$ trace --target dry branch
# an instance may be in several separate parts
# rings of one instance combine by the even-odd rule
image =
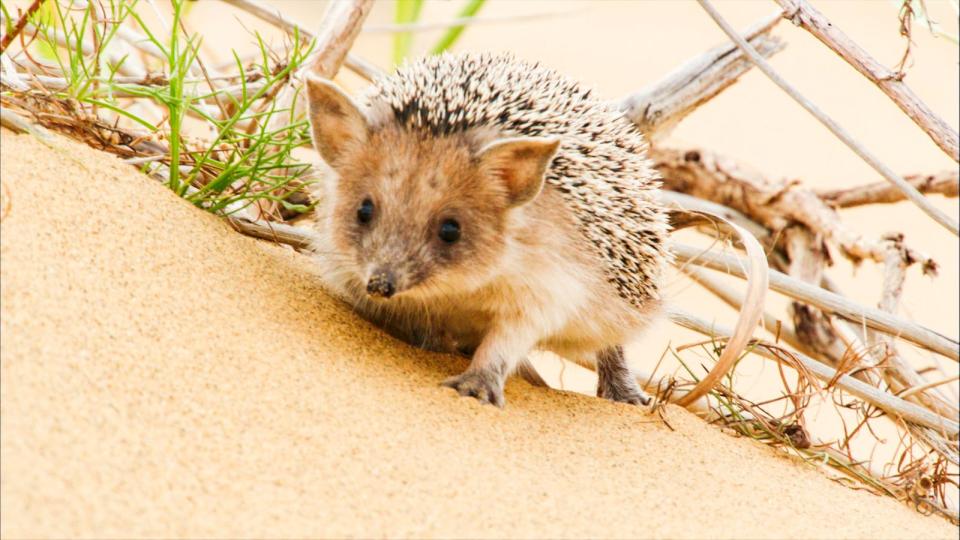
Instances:
[[[298,250],[308,250],[314,243],[314,237],[311,231],[303,228],[291,226],[286,224],[254,220],[243,217],[231,216],[226,219],[238,232],[256,238],[288,245]]]
[[[22,31],[28,22],[29,18],[38,10],[43,0],[34,0],[22,14],[11,30],[0,39],[0,54],[3,54],[7,48]]]
[[[256,0],[220,0],[226,3],[232,5],[284,30],[289,34],[298,33],[306,39],[312,39],[318,35],[282,14],[278,9],[272,8]],[[366,61],[351,54],[347,53],[342,63],[348,68],[369,81],[383,74],[382,70]],[[346,46],[345,52],[348,51],[353,39]]]
[[[846,208],[869,204],[884,203],[895,203],[905,200],[905,196],[899,190],[885,182],[879,182],[851,188],[817,191],[818,196],[832,206],[839,208]],[[917,174],[904,176],[919,192],[926,194],[938,194],[947,197],[957,197],[960,190],[960,171],[953,169],[925,175]]]
[[[877,309],[859,305],[842,296],[794,279],[775,270],[770,270],[770,288],[790,297],[818,307],[826,311],[837,314],[858,324],[862,323],[869,327],[906,340],[956,361],[960,361],[960,344],[954,339],[945,336],[916,323],[899,318]],[[684,244],[674,243],[672,249],[678,260],[723,271],[742,278],[746,276],[747,263],[739,257],[707,251]]]
[[[691,279],[719,298],[731,307],[738,310],[742,307],[745,299],[744,295],[738,288],[729,286],[710,272],[694,265],[681,265],[680,270]],[[789,328],[782,325],[781,319],[766,311],[763,314],[763,323],[766,330],[795,349],[814,358],[818,357],[820,353],[812,349],[806,344]]]
[[[385,24],[381,25],[368,25],[363,28],[363,33],[391,33],[422,32],[464,26],[473,26],[534,21],[541,22],[548,19],[570,16],[582,13],[586,9],[580,8],[564,10],[548,11],[536,13],[527,13],[511,15],[458,17],[447,20],[439,21]]]
[[[52,137],[45,129],[28,121],[20,115],[4,107],[0,107],[0,125],[17,133],[27,133],[38,137],[43,140],[50,140]]]
[[[802,366],[820,380],[826,382],[834,382],[835,385],[854,396],[874,405],[892,416],[943,432],[950,437],[956,436],[960,430],[960,424],[954,420],[941,417],[924,408],[894,396],[847,375],[839,375],[837,371],[800,353],[793,354]],[[682,310],[671,308],[667,314],[674,323],[710,337],[723,337],[731,335],[731,330]],[[754,348],[753,352],[779,362],[780,358],[770,352],[766,347],[759,346]]]
[[[739,35],[719,13],[708,0],[697,0],[710,16],[750,59],[768,77],[823,124],[852,150],[887,180],[898,187],[907,197],[938,223],[956,235],[960,234],[957,223],[948,215],[934,206],[920,193],[853,138],[849,133],[781,77],[752,46]]]
[[[794,222],[803,224],[816,234],[820,234],[836,243],[843,254],[855,263],[867,258],[882,264],[887,253],[879,240],[869,240],[846,226],[835,211],[826,204],[812,191],[796,187],[795,183],[775,184],[733,161],[703,150],[687,150],[683,151],[653,147],[650,152],[654,165],[664,178],[664,187],[735,209],[774,232],[780,232]],[[925,273],[935,273],[937,268],[935,261],[917,251],[909,251],[911,260],[921,263]]]
[[[310,70],[313,74],[327,78],[333,78],[344,62],[352,45],[359,33],[363,23],[373,6],[373,0],[352,0],[332,3],[317,34],[316,50],[304,63],[305,68]]]
[[[795,301],[791,306],[795,327],[802,340],[814,347],[837,369],[846,364],[845,369],[856,371],[855,378],[876,386],[883,381],[894,391],[926,383],[919,374],[897,352],[894,338],[885,334],[873,333],[881,347],[869,347],[865,336],[861,337],[852,324],[836,315],[823,312]],[[809,284],[816,285],[822,283],[824,262],[820,240],[801,227],[791,227],[784,233],[786,250],[790,260],[790,275]],[[878,308],[894,316],[906,273],[908,256],[902,244],[902,238],[895,235],[882,241],[887,254],[884,263],[886,269],[883,300]],[[958,412],[956,407],[937,397],[924,394],[911,399],[943,416],[954,417]],[[850,365],[849,360],[854,360],[859,365]],[[877,369],[858,369],[862,367]]]
[[[13,72],[13,74],[0,74],[0,83],[15,86],[12,80],[12,75],[27,81],[34,81],[45,89],[54,92],[61,92],[69,89],[71,82],[65,78]],[[145,86],[164,86],[169,83],[166,75],[152,75],[145,77],[116,77],[109,81],[116,85]],[[248,94],[258,92],[263,86],[263,82],[251,82],[245,85],[235,85],[210,89],[209,94],[213,96],[228,94],[240,98],[244,93],[244,89]],[[134,99],[153,99],[153,97],[134,90],[128,90],[118,86],[110,90],[113,96]],[[222,116],[220,112],[214,113],[212,108],[207,106],[208,111],[213,117]],[[197,82],[188,79],[187,83]]]
[[[851,323],[834,314],[824,313],[811,306],[795,301],[791,306],[795,331],[777,327],[779,320],[765,312],[764,319],[768,331],[776,330],[786,342],[801,352],[838,368],[849,358],[875,358],[872,365],[882,367],[880,374],[894,390],[903,390],[905,385],[922,388],[926,383],[913,368],[895,353],[892,339],[887,336],[893,356],[877,358],[876,352],[865,346]],[[818,284],[823,280],[824,254],[820,242],[803,226],[790,226],[783,233],[783,245],[789,260],[787,266],[791,277],[809,284]],[[708,273],[685,263],[679,269],[734,308],[740,309],[743,301],[741,293],[717,280]],[[958,409],[939,397],[923,395],[923,400],[914,396],[913,400],[944,416],[955,417]],[[896,247],[901,251],[892,254],[889,240],[885,241],[888,254],[886,265],[894,264],[890,256],[900,256],[896,266],[905,270],[906,264],[902,244],[897,237]],[[877,385],[880,379],[872,371],[859,371],[853,376],[867,383]],[[750,221],[742,215],[738,219]],[[850,351],[860,352],[851,356]]]
[[[106,57],[109,64],[116,65],[118,73],[128,76],[140,77],[144,76],[144,72],[139,67],[135,67],[133,63],[127,57],[126,61],[121,61],[124,57],[124,55],[111,52]],[[55,32],[52,37],[58,46],[66,48],[73,48],[77,46],[76,42],[68,41],[63,32]],[[85,55],[91,55],[95,54],[95,49],[92,43],[88,40],[82,40],[79,45],[81,52]],[[21,33],[33,35],[39,32],[39,29],[31,23],[25,23]],[[0,12],[0,23],[4,23],[6,19]]]
[[[677,191],[663,190],[660,194],[660,200],[673,209],[685,210],[689,212],[671,212],[670,217],[672,228],[679,229],[697,223],[702,223],[702,219],[690,220],[690,214],[696,212],[717,215],[744,228],[769,249],[772,245],[772,237],[767,229],[735,209],[704,199],[688,195]]]
[[[802,225],[793,225],[783,230],[783,245],[788,259],[787,272],[790,276],[800,281],[816,286],[821,283],[825,268],[829,262],[829,256],[821,235],[812,232]],[[799,339],[825,357],[836,359],[843,358],[846,348],[839,339],[830,323],[830,315],[801,302],[794,301],[788,307],[788,312],[791,316],[795,331],[798,335]],[[835,367],[839,364],[834,362]]]
[[[727,43],[717,46],[688,61],[657,82],[621,100],[618,106],[652,140],[663,138],[687,115],[734,83],[753,66],[735,45]],[[760,20],[745,31],[744,35],[763,56],[769,57],[783,49],[785,45],[780,39],[769,34],[781,17],[779,12]]]
[[[888,255],[885,261],[883,287],[878,308],[895,316],[899,308],[906,275],[906,266],[901,237],[892,237],[887,242]],[[883,372],[884,377],[895,392],[900,392],[908,388],[923,388],[927,383],[900,354],[892,337],[879,333],[874,340],[884,348],[881,360],[886,368]],[[960,411],[941,396],[929,391],[916,390],[911,398],[937,413],[946,416],[956,416]]]
[[[776,0],[784,11],[783,16],[807,31],[836,53],[859,72],[875,84],[945,152],[955,161],[960,161],[958,150],[958,134],[949,124],[933,112],[903,81],[903,73],[894,73],[881,64],[805,0]]]

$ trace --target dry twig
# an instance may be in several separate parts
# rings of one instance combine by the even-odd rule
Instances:
[[[960,161],[958,150],[958,134],[949,124],[933,112],[903,81],[903,74],[893,72],[881,64],[805,0],[776,0],[784,11],[783,16],[809,32],[877,86],[945,152],[955,161]]]
[[[941,396],[930,391],[921,390],[927,383],[898,352],[895,341],[890,335],[878,334],[874,340],[883,346],[884,352],[882,360],[886,367],[883,374],[893,390],[898,393],[909,388],[917,389],[909,396],[916,401],[943,416],[955,416],[960,413],[956,406],[948,402]],[[901,236],[892,236],[887,241],[887,255],[884,266],[884,277],[882,293],[878,308],[895,316],[899,309],[906,273],[905,255]]]
[[[726,43],[717,46],[691,59],[657,82],[621,100],[617,106],[653,141],[663,138],[687,115],[734,83],[753,66],[734,44]],[[758,21],[742,34],[765,57],[772,56],[784,48],[785,44],[770,33],[781,18],[779,12]]]
[[[317,34],[317,40],[315,52],[304,62],[304,67],[317,76],[328,78],[333,78],[343,64],[354,41],[359,34],[363,23],[373,6],[373,0],[352,0],[350,1],[334,2],[329,9]]]
[[[948,215],[934,206],[920,193],[853,138],[849,133],[781,77],[752,46],[739,35],[719,13],[708,0],[697,0],[701,5],[724,32],[730,37],[761,71],[823,124],[852,150],[887,180],[898,187],[907,197],[938,223],[956,235],[960,235],[957,223]]]
[[[842,296],[794,279],[777,271],[770,270],[770,285],[772,289],[793,298],[818,307],[869,327],[906,340],[956,361],[960,361],[960,343],[914,322],[905,320],[877,309],[859,305]],[[746,276],[747,263],[739,257],[707,251],[680,243],[674,243],[672,247],[678,261],[691,263],[723,271],[742,278]]]
[[[7,48],[22,31],[28,22],[29,18],[38,10],[43,0],[34,0],[23,13],[10,31],[0,39],[0,54],[3,54]]]
[[[838,208],[846,208],[870,204],[885,203],[895,203],[905,200],[903,193],[887,182],[880,182],[855,187],[830,190],[816,191],[817,195],[823,200],[832,206]],[[932,174],[917,174],[904,176],[919,192],[926,194],[938,194],[947,197],[957,197],[960,190],[960,171],[954,169]]]
[[[896,397],[847,375],[838,374],[836,370],[799,353],[793,353],[797,361],[814,376],[824,382],[832,382],[850,394],[874,405],[895,418],[899,417],[911,422],[943,431],[946,435],[953,437],[960,433],[960,424],[953,420],[939,416],[924,408]],[[672,308],[667,314],[673,322],[679,325],[711,337],[721,337],[731,335],[731,330],[720,325],[715,324],[683,310]],[[758,346],[752,350],[760,355],[777,361],[782,361],[766,347]]]
[[[221,0],[226,3],[232,5],[284,30],[289,34],[298,33],[306,39],[312,39],[317,35],[284,15],[278,10],[265,5],[256,0]],[[359,75],[370,81],[383,74],[382,70],[362,59],[351,54],[347,53],[343,61],[344,65]],[[346,50],[350,49],[348,43]]]
[[[794,222],[801,223],[813,232],[831,240],[839,246],[843,254],[855,263],[867,258],[882,263],[886,255],[885,249],[878,240],[869,240],[846,226],[834,210],[827,205],[813,191],[796,187],[796,183],[774,184],[766,180],[760,175],[730,160],[703,150],[689,150],[683,151],[653,147],[650,154],[655,166],[664,178],[664,187],[729,207],[741,212],[774,232],[782,231]],[[910,260],[920,262],[925,273],[936,273],[937,264],[925,254],[910,250]]]

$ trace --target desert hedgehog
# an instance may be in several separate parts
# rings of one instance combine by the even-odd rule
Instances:
[[[659,181],[646,156],[647,144],[635,126],[614,107],[591,96],[591,92],[555,71],[502,54],[443,54],[403,65],[395,74],[378,79],[357,104],[330,81],[310,78],[307,90],[315,146],[332,172],[319,187],[316,253],[330,287],[363,314],[397,335],[427,348],[473,354],[469,369],[443,384],[485,402],[503,405],[503,382],[517,367],[531,375],[525,358],[533,349],[546,349],[577,362],[595,364],[599,375],[598,396],[634,404],[647,402],[624,359],[622,346],[647,326],[660,308],[659,284],[663,267],[668,260],[666,212],[658,201]]]

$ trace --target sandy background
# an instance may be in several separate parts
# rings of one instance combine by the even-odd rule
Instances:
[[[0,312],[0,391],[1,395],[0,534],[5,537],[249,536],[580,537],[782,537],[953,538],[957,530],[941,518],[923,517],[895,501],[847,488],[769,448],[723,434],[680,409],[666,410],[669,425],[632,407],[511,382],[507,388],[508,409],[501,410],[456,397],[437,382],[465,367],[461,360],[426,353],[392,340],[325,295],[306,258],[289,250],[240,236],[218,219],[184,203],[163,187],[112,158],[75,143],[57,142],[52,148],[3,130],[0,173],[11,207],[2,222]]]
[[[325,296],[304,257],[240,236],[109,157],[64,142],[51,149],[3,130],[0,177],[13,207],[2,223],[2,293],[0,385],[2,536],[141,535],[407,536],[956,537],[956,529],[937,519],[924,519],[896,503],[841,487],[816,472],[750,443],[720,434],[680,410],[670,409],[670,428],[635,411],[581,396],[543,391],[515,381],[508,386],[509,408],[501,413],[452,396],[436,383],[463,367],[458,361],[417,351],[386,338]],[[568,11],[575,14],[542,20],[477,26],[465,32],[459,50],[510,50],[556,67],[614,99],[656,80],[682,62],[725,38],[692,1],[490,2],[482,16]],[[798,178],[817,188],[873,182],[879,177],[761,75],[754,72],[682,123],[668,144],[696,144],[733,156],[775,178]],[[956,166],[886,98],[806,33],[783,23],[777,31],[789,44],[773,65],[899,172],[927,172]],[[932,280],[910,273],[903,314],[953,336],[960,321],[957,241],[907,203],[844,213],[850,224],[864,231],[906,230],[913,246],[937,255],[943,277]],[[958,48],[918,27],[907,82],[936,112],[958,126]],[[893,5],[878,1],[817,3],[837,24],[889,66],[903,54]],[[205,54],[226,59],[230,47],[247,48],[250,30],[272,31],[255,20],[209,0],[197,3],[189,22],[205,32]],[[391,39],[375,27],[390,23],[393,6],[378,2],[356,51],[387,68]],[[840,257],[832,274],[851,296],[874,305],[881,275],[870,263],[855,272]],[[734,313],[677,276],[667,286],[673,302],[730,323]],[[666,346],[696,339],[668,324],[632,348],[634,362],[652,362]],[[717,6],[739,28],[774,10],[772,2],[724,2]],[[326,2],[295,0],[273,2],[309,26],[317,26]],[[444,20],[459,8],[456,2],[427,2],[425,20]],[[945,1],[926,0],[931,12],[953,33],[958,28]],[[590,377],[567,371],[564,388],[590,391]],[[772,375],[762,362],[745,370],[744,377]],[[433,42],[436,32],[417,37],[414,53]],[[957,217],[957,200],[934,200]],[[359,89],[359,80],[345,75],[340,83]],[[933,362],[932,356],[913,355],[919,366]]]

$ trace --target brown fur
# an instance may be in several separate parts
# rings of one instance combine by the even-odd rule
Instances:
[[[470,146],[463,136],[430,139],[411,137],[391,126],[371,134],[368,144],[346,155],[338,169],[340,180],[336,192],[335,220],[346,225],[337,228],[333,238],[338,251],[347,252],[357,250],[361,263],[394,265],[399,279],[398,289],[405,290],[417,285],[430,286],[429,280],[440,269],[449,274],[469,274],[479,266],[477,261],[495,261],[503,250],[508,194],[502,186],[490,180],[470,153]],[[445,245],[435,234],[444,219],[457,219],[463,232],[462,240],[453,245]],[[375,216],[371,224],[359,225],[355,218],[357,208],[366,197],[374,202]]]
[[[520,137],[489,125],[446,133],[417,129],[398,121],[391,110],[373,103],[363,109],[329,82],[309,79],[307,87],[317,150],[332,169],[329,181],[320,186],[317,252],[329,285],[360,312],[401,338],[431,349],[474,353],[469,370],[444,384],[484,402],[503,405],[503,381],[534,348],[548,349],[580,363],[595,363],[598,351],[611,350],[635,336],[649,321],[660,303],[651,297],[639,307],[619,293],[617,284],[610,280],[560,188],[544,181],[561,140],[548,137]],[[615,375],[613,382],[602,387],[605,398],[632,403],[645,401],[621,355],[603,355],[605,373]],[[444,220],[457,221],[461,237],[453,244],[444,241],[438,235]],[[369,223],[358,222],[358,208],[369,199],[374,209]]]

